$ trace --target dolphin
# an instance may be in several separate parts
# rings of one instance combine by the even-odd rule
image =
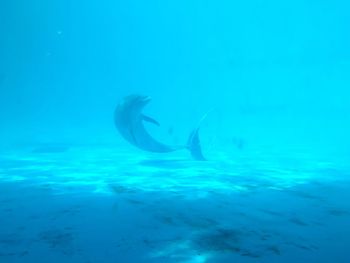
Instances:
[[[188,149],[194,159],[203,161],[205,159],[202,153],[199,136],[199,130],[200,124],[206,115],[201,120],[195,129],[190,134],[187,141],[187,144],[182,146],[174,146],[163,144],[152,137],[146,130],[144,126],[144,122],[148,122],[158,126],[161,126],[156,120],[143,114],[142,112],[145,106],[151,101],[151,97],[140,95],[130,95],[123,98],[121,102],[117,106],[114,113],[114,123],[121,136],[127,141],[138,148],[146,151],[158,153],[165,153],[183,149]]]

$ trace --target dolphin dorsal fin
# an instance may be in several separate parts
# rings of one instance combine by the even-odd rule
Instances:
[[[148,116],[144,115],[142,115],[142,120],[149,122],[158,126],[160,126],[159,122],[152,118]]]

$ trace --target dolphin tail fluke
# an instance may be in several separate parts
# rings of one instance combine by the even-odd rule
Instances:
[[[199,127],[197,127],[191,132],[187,142],[187,148],[190,152],[192,157],[196,160],[202,161],[206,160],[202,153],[199,136]]]
[[[201,146],[200,142],[199,133],[200,126],[201,124],[206,118],[209,113],[215,109],[212,109],[207,112],[207,113],[203,115],[198,124],[196,128],[191,132],[187,142],[187,148],[190,152],[192,157],[196,160],[203,161],[207,160],[206,159],[203,155]]]

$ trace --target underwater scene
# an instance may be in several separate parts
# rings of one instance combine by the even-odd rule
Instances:
[[[99,1],[41,0],[1,0],[0,9],[0,263],[294,263],[299,262],[350,263],[350,15],[350,4],[344,0],[295,1],[259,0],[237,1],[103,0]]]

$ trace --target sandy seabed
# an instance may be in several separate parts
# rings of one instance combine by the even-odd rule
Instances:
[[[189,160],[187,154],[180,152],[173,155],[149,155],[131,150],[94,145],[90,146],[19,148],[0,152],[0,263],[33,262],[37,263],[58,262],[106,263],[181,262],[185,263],[268,262],[327,262],[350,263],[350,169],[338,163],[311,157],[301,152],[290,153],[286,156],[253,152],[238,155],[234,158],[223,153],[215,155],[208,162],[197,162]]]

